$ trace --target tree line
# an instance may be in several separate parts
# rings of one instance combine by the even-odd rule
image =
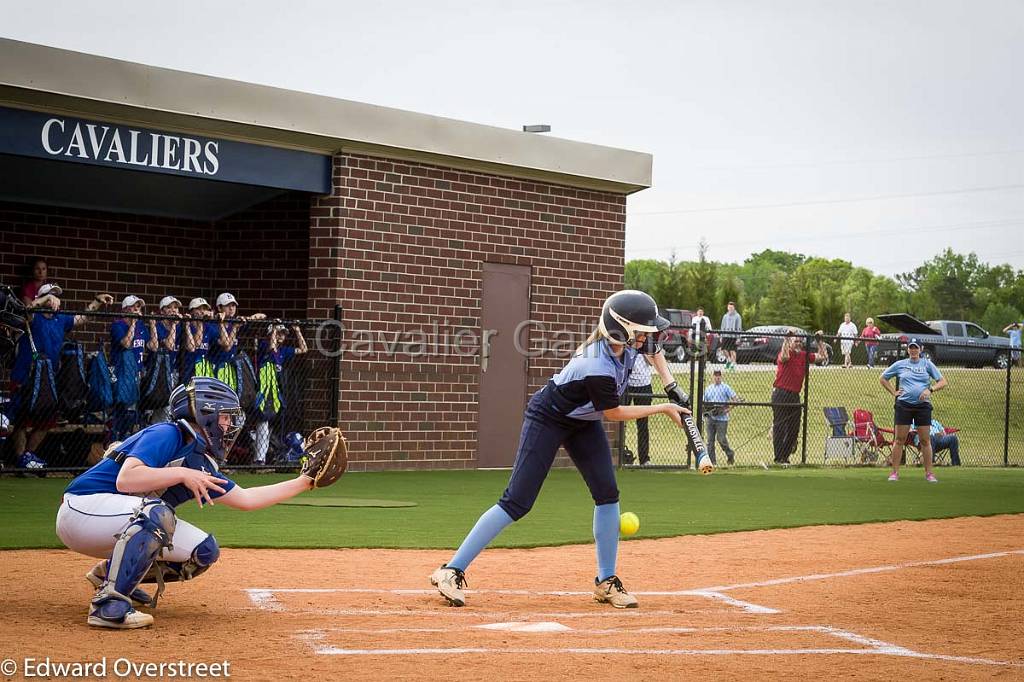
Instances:
[[[954,319],[974,321],[991,333],[999,335],[1007,324],[1022,320],[1021,310],[1024,305],[1024,271],[1007,266],[982,263],[974,253],[963,255],[948,249],[909,272],[887,277],[841,259],[828,259],[768,249],[750,256],[741,264],[710,261],[706,242],[700,242],[698,261],[640,259],[629,261],[625,267],[625,286],[649,292],[662,307],[696,310],[701,305],[717,327],[728,301],[736,301],[746,328],[767,324],[787,324],[834,334],[847,311],[860,329],[867,317],[888,313],[907,312],[921,319]]]

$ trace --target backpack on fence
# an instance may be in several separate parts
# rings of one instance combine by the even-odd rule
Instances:
[[[272,360],[268,360],[259,367],[259,391],[256,398],[256,406],[259,414],[263,420],[270,421],[280,414],[284,406],[283,401],[282,388],[280,383],[276,366]]]
[[[135,352],[130,349],[124,349],[118,355],[114,366],[116,381],[113,387],[113,396],[115,404],[130,406],[136,405],[139,400],[139,386],[138,363]]]
[[[102,412],[110,409],[113,403],[113,388],[110,369],[102,345],[89,362],[88,379],[89,399],[88,408],[89,412]]]
[[[154,353],[150,353],[145,374],[143,376],[140,392],[141,396],[139,407],[142,411],[160,409],[167,406],[171,392],[174,386],[172,358],[170,352],[163,349]]]
[[[241,408],[247,416],[256,416],[259,412],[257,400],[259,390],[257,380],[256,373],[251,360],[247,353],[238,353],[233,361],[237,385],[236,389]]]
[[[78,422],[87,410],[89,398],[89,387],[87,382],[82,346],[75,341],[68,341],[63,344],[61,351],[61,364],[57,374],[58,400],[61,413],[67,421]]]
[[[21,416],[35,422],[47,421],[53,418],[58,408],[58,403],[55,376],[51,360],[44,354],[39,353],[33,339],[30,325],[26,323],[26,330],[32,354],[28,378],[22,389],[22,395],[20,401]]]

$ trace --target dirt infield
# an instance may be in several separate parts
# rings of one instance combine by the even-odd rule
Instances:
[[[1024,679],[1024,515],[839,527],[819,527],[628,542],[621,546],[620,576],[641,601],[641,609],[620,611],[591,602],[593,546],[485,551],[468,573],[471,591],[465,609],[447,608],[425,578],[450,552],[345,550],[225,550],[217,567],[193,582],[169,585],[150,631],[98,631],[84,625],[90,588],[82,577],[92,561],[64,551],[4,551],[0,655],[20,662],[25,656],[69,662],[127,657],[139,662],[230,662],[232,678],[248,680],[327,679],[628,679],[735,678],[972,679]]]

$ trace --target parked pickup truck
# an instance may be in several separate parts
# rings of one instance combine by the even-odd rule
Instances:
[[[1005,370],[1010,360],[1010,339],[991,335],[981,327],[971,322],[951,320],[922,321],[907,313],[878,315],[879,319],[896,328],[900,333],[881,334],[878,354],[879,362],[889,363],[906,356],[905,345],[910,338],[917,338],[922,345],[922,356],[930,359],[937,364],[953,364],[982,366],[989,365]]]

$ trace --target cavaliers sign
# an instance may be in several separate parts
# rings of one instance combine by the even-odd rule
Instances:
[[[180,171],[202,175],[216,175],[219,169],[218,141],[120,127],[107,124],[86,122],[54,116],[46,120],[41,129],[41,146],[51,156],[63,156],[112,163]]]
[[[314,153],[149,129],[115,123],[80,119],[62,115],[0,107],[0,153],[51,159],[56,161],[80,163],[254,185],[326,193],[331,190],[330,157]]]

